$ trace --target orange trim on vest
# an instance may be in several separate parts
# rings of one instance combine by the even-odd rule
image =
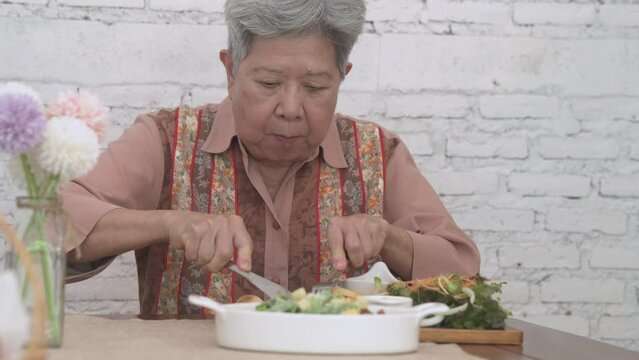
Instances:
[[[177,143],[178,130],[179,120],[179,108],[176,109],[174,132],[174,137],[173,142],[174,146],[172,150],[171,166],[171,170],[175,168],[175,157],[177,148],[178,147],[174,145]],[[156,292],[157,296],[153,310],[153,314],[158,314],[158,309],[160,296],[162,285],[162,280],[158,283],[158,287]],[[174,201],[173,200],[173,191],[172,191],[174,180],[174,173],[175,172],[171,171],[169,185],[171,189],[170,195],[171,199],[170,202]],[[166,244],[166,248],[164,263],[164,269],[166,269],[168,265],[170,244]]]
[[[379,127],[378,130],[378,134],[379,138],[380,148],[382,163],[382,177],[384,181],[384,183],[382,189],[381,205],[382,213],[383,213],[384,206],[385,192],[386,186],[385,188],[386,182],[385,183],[386,175],[386,152],[385,148],[383,135],[381,127]]]
[[[214,176],[215,166],[215,157],[211,155],[211,170],[209,176],[211,180],[209,185],[208,202],[208,213],[211,214],[211,208],[212,192],[213,182],[212,180]],[[204,296],[207,297],[209,296],[209,292],[211,281],[211,274],[212,273],[208,272],[207,279]],[[200,312],[202,316],[210,315],[214,312],[205,308],[201,308]]]
[[[342,193],[340,184],[339,169],[333,168],[325,162],[320,161],[318,195],[318,200],[317,204],[318,210],[318,221],[319,227],[317,230],[320,236],[320,247],[319,251],[320,271],[320,281],[323,282],[344,278],[344,274],[337,271],[333,266],[331,253],[328,238],[328,224],[333,217],[341,216],[343,212],[342,203]]]
[[[193,149],[191,152],[191,161],[189,171],[189,180],[191,200],[190,207],[190,211],[194,211],[195,203],[194,177],[193,176],[197,151],[198,147],[199,138],[201,127],[201,123],[202,109],[197,114],[197,127]],[[180,314],[181,300],[181,294],[183,275],[186,262],[183,254],[182,260],[182,264],[180,270],[178,283],[177,290],[177,311],[178,315]]]
[[[315,210],[316,228],[317,250],[316,282],[321,282],[321,266],[322,262],[321,257],[321,246],[320,223],[320,208],[319,204],[320,200],[319,193],[320,193],[321,171],[321,163],[322,162],[318,161],[318,169],[317,184],[315,194],[315,203],[316,205]]]
[[[378,127],[365,123],[356,123],[358,143],[358,151],[361,169],[362,169],[363,183],[366,189],[364,193],[366,198],[365,205],[367,214],[375,216],[383,216],[383,189],[385,184],[382,146],[383,138]],[[380,258],[365,261],[365,270],[368,271],[368,267]]]
[[[238,182],[236,157],[235,144],[232,144],[230,148],[232,159],[233,172],[234,184],[234,200],[235,208],[234,214],[239,216]],[[233,304],[236,300],[236,277],[237,275],[234,271],[231,275],[231,301]],[[233,247],[232,259],[234,263],[237,261],[237,249]]]
[[[362,190],[362,208],[359,210],[362,212],[366,212],[367,205],[366,188],[363,173],[361,160],[360,149],[360,144],[358,131],[356,122],[353,122],[352,126],[353,126],[354,135],[356,151],[356,155],[357,163],[360,179],[360,183]]]
[[[229,150],[219,154],[212,154],[214,165],[211,170],[210,187],[210,196],[211,200],[210,209],[210,214],[223,215],[230,215],[237,214],[237,190],[236,173],[233,158],[234,147],[230,147]],[[222,303],[233,302],[233,290],[235,283],[235,278],[227,271],[223,272],[209,273],[207,280],[207,288],[205,291],[208,297]]]

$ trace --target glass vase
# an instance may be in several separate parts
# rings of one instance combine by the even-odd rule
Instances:
[[[30,197],[17,197],[16,202],[17,207],[16,218],[16,224],[18,232],[22,237],[23,241],[42,280],[42,284],[45,297],[45,310],[47,345],[51,347],[60,347],[62,342],[64,315],[64,294],[66,262],[64,243],[66,232],[67,219],[57,198]],[[21,265],[14,254],[8,254],[8,265],[15,270],[19,277],[22,300],[29,312],[33,311],[32,288]]]

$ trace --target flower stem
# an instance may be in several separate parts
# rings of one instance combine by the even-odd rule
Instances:
[[[49,246],[47,241],[45,232],[46,220],[46,214],[39,210],[35,210],[32,216],[25,232],[25,237],[30,236],[35,236],[37,240],[32,243],[28,246],[30,254],[40,257],[45,296],[49,321],[49,325],[55,346],[61,344],[60,333],[60,326],[58,319],[60,315],[56,306],[55,290],[52,283],[52,278]],[[26,290],[23,286],[23,301],[26,296]],[[25,279],[25,286],[29,284]]]
[[[55,293],[52,282],[51,268],[52,268],[49,256],[50,255],[48,246],[45,239],[39,241],[45,241],[40,247],[41,264],[43,276],[43,281],[45,289],[47,308],[48,315],[53,338],[56,345],[60,345],[60,332],[58,318],[59,317],[58,310],[55,299]]]
[[[60,176],[59,174],[50,174],[47,178],[45,183],[43,184],[41,188],[41,192],[40,196],[47,197],[52,197],[55,192],[55,190],[59,182]]]
[[[39,190],[30,164],[27,155],[23,152],[20,157],[22,168],[25,175],[25,181],[27,185],[27,189],[30,196],[33,196],[37,194]]]

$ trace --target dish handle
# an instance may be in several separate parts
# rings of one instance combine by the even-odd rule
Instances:
[[[422,320],[419,324],[423,327],[432,326],[442,321],[443,317],[452,315],[463,312],[468,308],[469,304],[474,304],[475,300],[475,294],[473,290],[469,288],[462,288],[462,292],[466,294],[469,298],[468,302],[461,305],[453,308],[449,308],[437,314],[437,315],[442,316],[442,320],[436,321],[437,320],[429,321],[432,319],[430,318]],[[435,319],[435,317],[431,318]]]
[[[441,303],[432,302],[419,305],[413,308],[416,313],[416,319],[421,326],[432,326],[440,323],[444,318],[443,314],[449,311],[449,307],[445,304]]]
[[[475,294],[473,290],[469,288],[465,287],[463,289],[462,287],[462,292],[466,294],[469,298],[469,301],[464,304],[461,305],[453,308],[451,308],[445,312],[441,313],[440,315],[446,316],[453,315],[458,313],[463,312],[468,308],[469,304],[474,304],[475,300]]]
[[[207,297],[199,295],[192,295],[194,294],[188,296],[188,300],[191,304],[202,307],[214,311],[217,318],[223,318],[227,311],[223,305]]]

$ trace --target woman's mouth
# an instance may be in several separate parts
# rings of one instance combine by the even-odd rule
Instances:
[[[283,143],[286,144],[293,144],[296,140],[300,138],[299,136],[290,136],[278,135],[274,135],[274,136],[278,141]]]

